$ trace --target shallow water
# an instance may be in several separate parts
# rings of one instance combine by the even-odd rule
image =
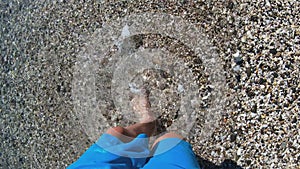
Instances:
[[[243,166],[261,167],[294,168],[299,164],[299,152],[295,152],[299,143],[299,115],[299,76],[299,49],[296,45],[299,41],[299,31],[297,24],[299,1],[283,1],[284,5],[275,3],[269,4],[260,3],[220,2],[215,1],[190,3],[182,2],[173,3],[163,2],[155,4],[135,1],[109,3],[105,1],[84,2],[74,1],[13,1],[0,1],[0,45],[1,49],[0,72],[0,126],[1,130],[0,145],[0,168],[64,168],[85,151],[106,128],[111,126],[132,124],[135,120],[129,104],[129,84],[143,85],[149,88],[152,107],[162,121],[162,130],[176,131],[187,136],[197,154],[216,163],[228,158],[233,159]],[[276,17],[270,14],[283,12],[290,17]],[[146,14],[146,10],[157,14]],[[175,16],[167,17],[166,13]]]

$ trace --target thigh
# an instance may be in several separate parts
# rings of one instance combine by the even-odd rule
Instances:
[[[198,169],[200,168],[195,155],[190,144],[178,138],[167,138],[157,143],[155,147],[154,148],[153,157],[149,159],[149,160],[143,168],[144,169],[162,168],[175,169]]]
[[[116,137],[109,134],[103,134],[98,141],[94,144],[75,162],[66,169],[137,169],[143,166],[146,162],[146,158],[149,154],[147,135],[140,135],[136,138],[130,142],[124,143]],[[139,159],[142,155],[144,156]]]

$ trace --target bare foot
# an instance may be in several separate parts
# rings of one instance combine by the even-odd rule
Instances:
[[[134,88],[136,89],[131,89],[133,95],[133,99],[131,100],[131,104],[133,108],[134,112],[138,118],[140,123],[147,123],[152,122],[156,120],[155,114],[150,110],[150,105],[149,98],[149,94],[146,89],[142,88],[140,89]]]

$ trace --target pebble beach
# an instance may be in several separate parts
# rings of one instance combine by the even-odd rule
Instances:
[[[90,139],[82,128],[81,121],[76,115],[72,97],[72,80],[77,57],[93,35],[95,31],[101,28],[105,22],[112,21],[131,14],[148,12],[169,14],[180,17],[196,26],[206,35],[215,48],[221,63],[224,74],[225,91],[223,96],[226,101],[214,128],[203,143],[200,133],[202,125],[201,120],[196,121],[187,139],[198,157],[201,168],[276,168],[295,169],[300,168],[300,47],[300,1],[294,0],[254,0],[226,0],[194,1],[180,0],[176,1],[140,0],[125,1],[75,0],[36,1],[14,0],[8,1],[2,0],[0,4],[0,46],[1,50],[0,69],[0,126],[1,132],[0,143],[0,168],[6,169],[27,168],[65,168],[79,157],[95,140]],[[143,47],[151,46],[151,41],[157,41],[159,47],[162,37],[146,35],[141,43]],[[110,126],[121,124],[120,115],[110,113],[106,115]],[[104,74],[98,84],[98,88],[110,88],[109,77],[105,78]],[[172,113],[166,113],[161,116],[166,124],[174,121]],[[174,94],[173,103],[178,100]],[[133,39],[137,45],[138,39]],[[171,108],[165,111],[173,111]],[[162,41],[167,44],[168,40]],[[98,97],[107,97],[103,95]]]

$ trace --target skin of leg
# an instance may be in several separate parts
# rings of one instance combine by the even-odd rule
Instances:
[[[178,134],[173,132],[168,132],[170,133],[167,133],[163,135],[154,141],[153,145],[152,146],[152,150],[154,148],[157,143],[165,139],[170,138],[180,138],[178,139],[184,140],[184,137]]]
[[[156,122],[154,114],[152,113],[150,109],[149,94],[146,89],[142,88],[140,92],[132,95],[131,103],[133,110],[136,115],[138,115],[140,122],[137,123],[126,127],[116,127],[109,129],[106,133],[110,134],[114,136],[115,136],[121,140],[126,142],[130,141],[142,133],[146,134],[149,137],[153,134],[156,128]]]
[[[153,122],[143,123],[137,123],[133,125],[126,127],[125,128],[125,129],[128,133],[128,135],[135,136],[135,137],[140,134],[143,133],[147,135],[149,137],[151,137],[154,133],[156,129],[156,121],[151,121]]]
[[[106,133],[114,136],[124,142],[129,142],[140,134],[144,133],[145,134],[149,137],[153,134],[156,128],[155,121],[151,121],[153,122],[143,123],[137,123],[133,125],[131,125],[127,127],[121,127],[119,126],[108,129]]]
[[[116,137],[122,141],[124,142],[128,142],[131,141],[130,136],[126,136],[128,135],[126,129],[120,126],[116,126],[118,127],[109,128],[106,132],[106,133]]]

